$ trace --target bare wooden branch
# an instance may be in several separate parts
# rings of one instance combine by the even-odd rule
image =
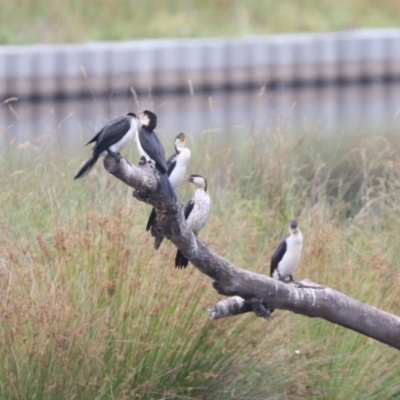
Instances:
[[[302,288],[275,280],[267,276],[250,272],[236,267],[214,252],[188,228],[183,215],[183,207],[157,192],[157,174],[147,163],[136,168],[123,159],[119,162],[108,155],[104,161],[105,169],[116,177],[135,189],[133,197],[151,204],[156,208],[158,231],[173,242],[194,266],[213,280],[213,286],[221,295],[234,296],[220,302],[209,311],[210,318],[216,319],[252,311],[258,316],[268,318],[270,308],[286,310],[312,317],[319,317],[370,337],[394,347],[400,350],[400,318],[371,306],[362,303],[330,288],[317,285],[308,281],[302,281],[306,286]]]
[[[217,303],[213,308],[208,310],[209,316],[212,320],[241,314],[253,311],[252,306],[242,298],[238,296],[234,296],[227,299],[225,299]]]

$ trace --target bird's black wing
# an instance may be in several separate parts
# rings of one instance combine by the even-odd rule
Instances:
[[[99,154],[106,150],[111,146],[121,140],[125,134],[129,131],[131,127],[130,123],[130,119],[125,116],[122,116],[111,121],[99,132],[97,142],[93,150],[98,154]]]
[[[194,200],[189,200],[184,209],[185,220],[186,218],[186,221],[192,211],[194,207],[195,203]]]
[[[275,251],[271,259],[270,274],[271,278],[273,274],[273,273],[277,268],[279,263],[282,259],[286,251],[287,247],[286,238],[289,236],[286,236],[279,245]]]
[[[186,268],[189,262],[189,260],[178,250],[176,254],[175,263],[175,268],[181,269],[182,268]]]
[[[175,167],[176,166],[176,162],[177,156],[178,153],[174,153],[176,154],[171,155],[166,162],[167,163],[168,171],[167,169],[167,174],[169,177]]]
[[[146,227],[146,231],[149,231],[154,224],[156,220],[157,216],[156,213],[155,208],[153,208],[149,217]]]
[[[102,128],[90,141],[86,143],[86,146],[90,144],[91,143],[97,142],[97,141],[103,130]]]
[[[188,264],[189,260],[178,250],[176,254],[175,263],[175,267],[178,268],[186,268]],[[184,209],[185,220],[186,218],[186,221],[192,211],[195,203],[194,200],[189,200]]]
[[[159,139],[154,131],[148,131],[145,127],[141,127],[139,131],[139,137],[140,143],[145,153],[156,163],[156,167],[160,168],[162,172],[167,173],[168,169],[167,164],[165,160],[165,151],[163,146]]]
[[[167,162],[168,170],[167,175],[169,176],[176,164],[176,153],[172,155],[171,155],[166,162]],[[149,231],[152,226],[153,226],[156,219],[156,212],[154,208],[153,208],[148,220],[147,226],[146,227],[146,231]]]

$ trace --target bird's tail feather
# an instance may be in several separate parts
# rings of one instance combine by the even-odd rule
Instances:
[[[178,250],[176,254],[175,263],[175,267],[178,268],[186,268],[189,262],[189,260]]]
[[[155,251],[156,249],[157,251],[162,243],[164,236],[160,235],[156,235],[158,236],[155,236],[154,247]]]
[[[159,185],[160,191],[167,195],[168,197],[172,199],[177,200],[177,196],[173,187],[166,173],[160,173],[160,178]]]
[[[146,227],[146,231],[149,231],[152,226],[154,225],[156,218],[156,213],[155,208],[153,208],[149,217]]]
[[[92,155],[88,160],[82,167],[79,171],[74,178],[74,179],[78,179],[82,178],[87,175],[96,163],[98,159],[98,156]]]

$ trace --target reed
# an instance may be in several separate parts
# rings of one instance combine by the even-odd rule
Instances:
[[[40,151],[34,146],[12,144],[0,156],[0,250],[0,317],[0,349],[2,356],[0,367],[0,397],[10,399],[95,399],[168,399],[244,399],[317,398],[388,399],[400,396],[400,361],[396,350],[338,326],[277,310],[268,322],[249,314],[225,320],[208,321],[207,312],[220,298],[211,287],[211,282],[192,267],[182,271],[173,269],[174,247],[166,241],[157,253],[144,229],[150,207],[132,199],[129,189],[106,173],[100,163],[83,181],[75,182],[71,179],[79,163],[55,154],[51,147]],[[342,150],[329,161],[323,151],[313,152],[309,138],[295,139],[281,130],[268,135],[255,131],[245,142],[217,154],[210,151],[214,136],[205,132],[196,147],[189,173],[203,173],[208,179],[213,202],[210,220],[200,236],[216,251],[240,267],[268,275],[271,254],[286,229],[288,219],[298,217],[305,237],[305,250],[295,278],[314,280],[389,312],[399,314],[399,235],[400,207],[397,200],[400,188],[399,153],[386,138],[378,137],[360,140],[356,147]],[[188,199],[191,188],[179,191],[182,200]],[[205,154],[206,163],[198,157]]]

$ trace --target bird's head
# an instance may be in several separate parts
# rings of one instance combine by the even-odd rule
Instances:
[[[135,113],[131,112],[130,111],[127,115],[127,117],[131,119],[135,119],[136,121],[140,128],[140,122],[139,118]]]
[[[155,129],[157,125],[157,118],[156,114],[150,111],[146,110],[139,114],[139,116],[141,125],[147,129],[151,131]]]
[[[189,182],[194,183],[197,187],[202,189],[205,191],[207,191],[207,183],[206,179],[202,176],[198,175],[190,175],[190,177],[188,179]]]
[[[175,147],[176,151],[177,151],[185,147],[185,143],[186,137],[184,133],[180,133],[175,139]]]
[[[299,232],[298,221],[296,220],[291,220],[289,224],[289,233],[292,234],[297,234]]]

